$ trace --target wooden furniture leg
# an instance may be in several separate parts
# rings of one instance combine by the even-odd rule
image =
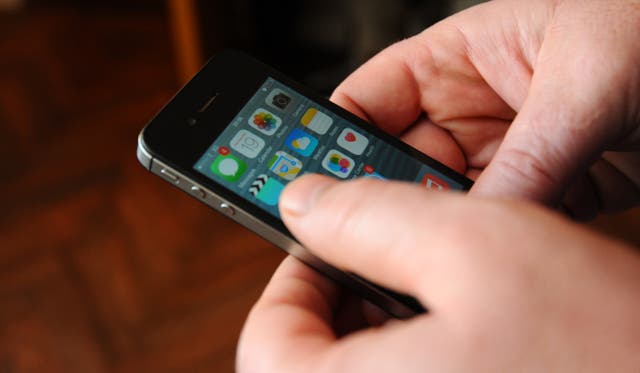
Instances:
[[[194,0],[168,0],[167,3],[172,32],[174,48],[176,56],[177,75],[180,83],[185,84],[201,67],[203,63],[202,50],[196,1]]]

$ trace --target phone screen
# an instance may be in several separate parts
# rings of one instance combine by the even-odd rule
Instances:
[[[279,218],[278,203],[279,196],[287,183],[306,173],[319,173],[345,180],[363,177],[409,181],[422,184],[425,188],[437,190],[464,190],[463,185],[364,129],[337,115],[310,99],[272,78],[268,78],[261,86],[195,164],[194,169],[231,190],[243,198]]]

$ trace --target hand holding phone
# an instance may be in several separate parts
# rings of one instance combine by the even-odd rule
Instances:
[[[425,193],[418,186],[407,183],[385,183],[360,180],[338,183],[325,177],[311,175],[291,183],[282,196],[283,219],[298,239],[316,255],[344,270],[356,272],[377,283],[414,296],[429,307],[430,314],[399,322],[376,323],[365,313],[362,304],[343,296],[338,286],[295,261],[287,260],[282,263],[250,314],[241,336],[238,352],[238,371],[298,372],[303,367],[311,366],[322,372],[435,371],[591,371],[596,360],[599,372],[614,364],[632,373],[640,363],[640,358],[636,353],[640,328],[636,310],[640,305],[640,258],[633,248],[599,235],[535,204],[502,199],[479,198],[451,193]],[[342,225],[344,215],[351,223]]]
[[[138,156],[143,165],[169,182],[247,227],[309,265],[398,317],[405,317],[425,311],[423,307],[413,299],[387,290],[353,274],[341,271],[316,258],[297,242],[281,221],[278,200],[286,184],[305,174],[321,173],[338,179],[371,178],[381,180],[402,180],[420,184],[423,188],[440,191],[469,189],[473,182],[294,82],[277,72],[242,54],[229,52],[216,57],[156,116],[140,135]]]
[[[335,333],[335,292],[328,282],[291,260],[285,261],[250,315],[239,346],[238,371],[289,372],[304,370],[341,371],[608,371],[635,371],[640,364],[637,353],[639,329],[634,310],[638,308],[638,259],[635,251],[530,205],[505,202],[505,196],[531,199],[553,205],[564,199],[574,216],[592,216],[603,208],[625,208],[638,204],[637,152],[609,152],[593,166],[604,150],[638,150],[638,42],[638,9],[625,0],[604,1],[492,1],[451,17],[415,37],[396,43],[359,69],[335,92],[334,101],[433,155],[433,139],[460,168],[481,176],[473,193],[500,196],[502,200],[431,198],[395,183],[384,190],[345,183],[329,188],[308,216],[292,220],[287,213],[282,215],[296,236],[318,255],[335,265],[361,273],[377,282],[415,295],[434,310],[429,316],[371,329],[365,327],[343,339]],[[378,238],[332,226],[332,220],[318,217],[329,213],[344,214],[345,210]],[[400,229],[412,237],[394,250],[375,246]],[[303,178],[286,191],[282,203],[289,201],[290,193],[312,194]],[[286,284],[306,280],[308,292],[297,298],[285,296],[292,291]],[[374,214],[379,207],[403,224],[382,226]],[[324,236],[306,228],[313,224],[327,225]],[[423,127],[414,123],[425,112],[433,122]],[[343,235],[342,245],[324,238]],[[414,198],[399,203],[395,197],[414,194]],[[361,210],[360,203],[367,203],[374,207]],[[573,25],[558,32],[557,25]],[[430,147],[421,141],[428,134]],[[335,206],[322,206],[330,199]]]

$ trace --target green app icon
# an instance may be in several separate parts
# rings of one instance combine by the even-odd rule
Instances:
[[[238,181],[247,169],[246,163],[237,157],[231,154],[225,155],[219,155],[210,166],[211,171],[216,175],[227,181],[234,182]]]

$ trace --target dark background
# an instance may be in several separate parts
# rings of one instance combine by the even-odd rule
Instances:
[[[176,9],[190,1],[112,1],[99,5],[81,0],[33,1],[0,0],[0,372],[45,371],[61,372],[232,371],[236,342],[243,320],[283,255],[279,250],[143,170],[135,158],[136,136],[143,125],[175,92],[194,69],[193,65],[221,48],[229,46],[244,49],[326,94],[352,69],[385,45],[418,31],[461,5],[440,1],[199,1],[189,22],[177,22]],[[640,246],[638,210],[619,216],[599,219],[593,226]],[[185,28],[193,33],[191,53],[177,34]]]

